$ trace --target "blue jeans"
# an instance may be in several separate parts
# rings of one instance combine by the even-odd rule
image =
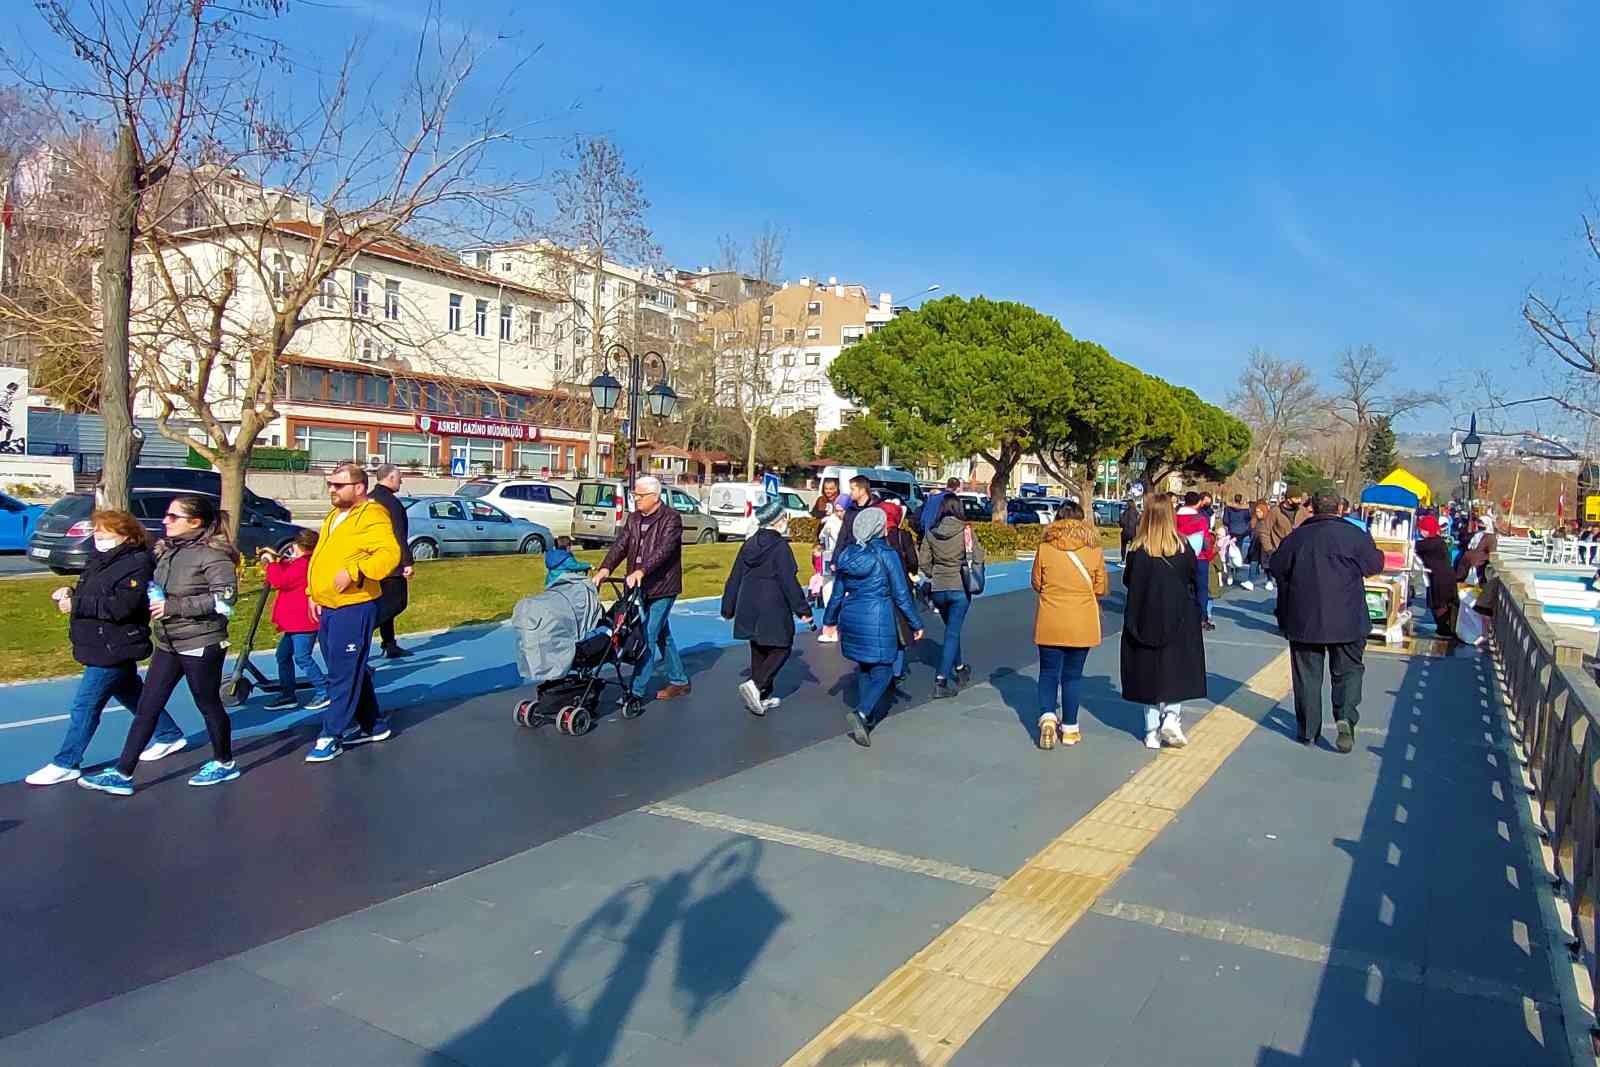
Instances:
[[[137,708],[143,689],[136,662],[130,660],[112,667],[86,666],[69,710],[70,722],[60,748],[51,762],[56,766],[71,769],[79,768],[85,751],[99,724],[104,707],[113,697],[131,712]],[[163,709],[158,718],[154,739],[165,744],[186,736],[169,714]]]
[[[1061,721],[1068,726],[1076,726],[1078,722],[1083,671],[1090,649],[1038,645],[1039,661],[1038,701],[1041,716],[1057,712],[1056,698],[1059,690],[1062,713]]]
[[[643,607],[646,630],[646,649],[633,680],[632,694],[635,698],[644,699],[648,691],[652,674],[659,660],[663,660],[669,684],[686,685],[689,680],[670,628],[670,613],[675,602],[675,595],[647,600]]]
[[[278,685],[280,695],[295,696],[297,681],[297,667],[312,684],[315,692],[320,693],[326,689],[327,678],[312,654],[317,638],[317,633],[286,633],[281,636],[276,651],[278,670]]]
[[[879,712],[893,680],[893,665],[889,663],[857,663],[857,686],[858,692],[856,712],[869,726],[875,723],[879,717]]]
[[[1210,619],[1211,615],[1209,584],[1210,561],[1197,561],[1196,570],[1196,599],[1202,619]]]
[[[935,591],[932,595],[933,605],[944,622],[945,628],[939,669],[936,677],[949,681],[952,677],[955,667],[961,663],[961,637],[963,625],[971,603],[971,596],[961,590]]]

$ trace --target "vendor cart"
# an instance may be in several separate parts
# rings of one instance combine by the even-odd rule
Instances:
[[[1412,627],[1413,615],[1409,605],[1415,564],[1414,548],[1417,513],[1421,503],[1417,494],[1402,486],[1381,483],[1367,488],[1360,497],[1360,516],[1384,557],[1384,570],[1380,575],[1363,580],[1369,618],[1372,622],[1371,636],[1379,638],[1392,647],[1403,644]]]

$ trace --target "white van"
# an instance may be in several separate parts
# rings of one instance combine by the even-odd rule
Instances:
[[[707,488],[706,499],[707,509],[718,525],[719,535],[722,539],[746,539],[755,533],[758,526],[754,513],[766,500],[766,493],[761,483],[730,483],[714,483]],[[804,498],[798,491],[785,487],[780,490],[780,497],[791,518],[809,517],[809,509]]]

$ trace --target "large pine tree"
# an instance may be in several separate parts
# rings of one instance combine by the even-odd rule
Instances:
[[[1399,465],[1395,435],[1387,417],[1375,420],[1362,461],[1362,472],[1369,483],[1375,483],[1385,477]]]

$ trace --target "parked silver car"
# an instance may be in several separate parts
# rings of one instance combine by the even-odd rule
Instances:
[[[409,525],[409,542],[413,558],[420,560],[449,556],[522,553],[541,554],[554,545],[554,538],[548,527],[512,516],[496,507],[475,499],[452,496],[403,498]]]
[[[594,548],[614,541],[625,520],[625,515],[634,509],[633,493],[621,479],[585,480],[578,485],[577,503],[573,509],[573,538],[585,548]],[[664,485],[661,500],[680,514],[683,526],[682,543],[712,543],[718,539],[718,524],[700,501],[682,490]]]

